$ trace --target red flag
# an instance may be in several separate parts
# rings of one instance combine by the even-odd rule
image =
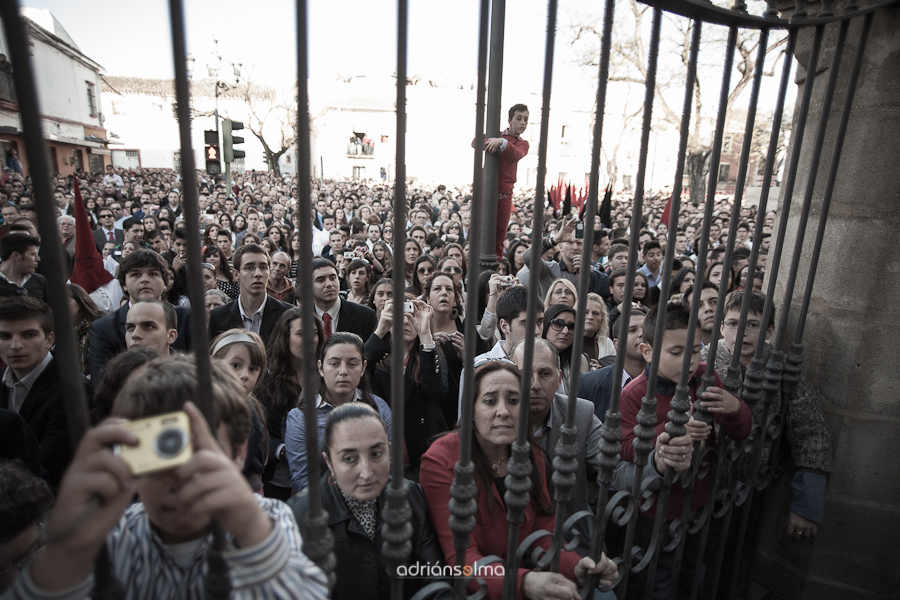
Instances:
[[[671,228],[669,225],[672,197],[670,196],[665,207],[663,212],[660,218],[660,222],[665,222],[667,226],[670,230]]]
[[[104,268],[102,258],[96,247],[76,175],[74,182],[76,233],[75,262],[73,273],[70,279],[71,282],[79,285],[90,293],[115,278]]]

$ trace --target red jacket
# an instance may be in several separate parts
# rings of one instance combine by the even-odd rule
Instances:
[[[499,180],[498,194],[512,194],[515,183],[517,179],[517,162],[529,152],[529,144],[526,140],[510,135],[507,130],[500,136],[507,141],[506,149],[500,153]]]
[[[454,476],[454,469],[459,456],[459,434],[455,432],[438,439],[422,457],[419,481],[427,498],[429,513],[448,564],[455,564],[456,551],[453,545],[453,533],[449,525],[450,512],[448,506],[450,499],[450,489]],[[505,559],[509,533],[509,527],[504,506],[496,486],[492,486],[494,509],[492,514],[488,507],[487,492],[479,486],[476,498],[478,509],[475,528],[472,533],[466,555],[466,565],[470,566],[485,556],[496,555]],[[553,515],[546,516],[538,515],[532,503],[528,505],[519,528],[519,544],[533,532],[542,529],[553,533],[555,520]],[[574,552],[562,551],[560,563],[560,573],[574,581],[574,569],[581,557]],[[499,600],[502,596],[503,577],[482,577],[488,586],[488,598]],[[522,599],[522,577],[530,570],[519,567],[516,598]],[[546,473],[544,461],[538,450],[537,459],[539,473]],[[545,481],[543,487],[544,503],[550,504],[549,493]],[[474,592],[480,588],[474,576],[469,585],[469,590]],[[546,538],[539,544],[547,550],[550,545],[550,539]]]
[[[647,391],[647,373],[643,373],[628,384],[622,392],[620,405],[621,419],[621,427],[623,434],[621,454],[622,459],[629,462],[634,462],[635,452],[633,444],[636,439],[634,429],[637,424],[636,417],[641,408],[641,402]],[[750,435],[753,423],[751,413],[747,405],[741,401],[740,410],[730,415],[715,415],[714,419],[733,440],[744,440]],[[662,394],[658,389],[655,396],[657,401],[656,409],[657,423],[656,428],[656,436],[665,431],[671,401],[674,395],[674,384],[659,377],[659,385],[672,387],[672,393]],[[667,509],[667,521],[681,518],[682,508],[686,489],[677,484],[672,487]],[[706,497],[710,475],[696,480],[691,508],[694,512],[703,505]],[[701,363],[690,384],[690,400],[694,402],[701,378],[705,372],[707,363]],[[706,441],[707,446],[716,447],[715,428],[712,428]],[[650,509],[644,513],[653,518],[656,513],[656,500]],[[715,375],[715,387],[724,387],[719,377]],[[647,468],[654,468],[648,463]]]

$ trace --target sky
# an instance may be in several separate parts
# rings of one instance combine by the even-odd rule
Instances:
[[[242,62],[244,76],[280,89],[290,86],[296,75],[295,3],[288,0],[260,0],[254,3],[231,0],[186,0],[187,49],[196,60],[194,71],[199,78],[207,75],[206,64],[215,65],[213,38],[217,38],[224,73],[231,74],[231,62]],[[102,65],[107,75],[172,78],[173,72],[167,1],[153,0],[23,0],[25,6],[50,9],[85,54]],[[396,70],[396,3],[383,0],[310,0],[309,9],[310,79],[329,79],[358,75],[390,77]],[[409,74],[452,83],[474,83],[477,73],[477,46],[479,3],[475,0],[440,2],[433,0],[411,0],[409,4]],[[539,93],[541,89],[546,25],[546,2],[542,0],[517,0],[507,3],[504,85],[504,93]],[[564,55],[565,45],[561,39],[557,46],[557,78],[576,83],[590,96],[592,87],[589,76]]]

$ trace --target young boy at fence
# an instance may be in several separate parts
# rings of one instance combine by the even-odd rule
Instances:
[[[153,361],[141,377],[128,383],[115,400],[112,417],[86,433],[63,480],[58,501],[50,515],[46,548],[24,567],[11,592],[13,599],[86,598],[95,586],[94,560],[105,543],[111,563],[109,573],[124,590],[123,598],[204,598],[212,588],[230,584],[235,597],[270,598],[326,598],[328,593],[325,575],[302,553],[300,534],[290,509],[282,503],[253,494],[241,472],[251,425],[250,413],[240,384],[221,361],[212,359],[212,402],[220,424],[214,436],[201,413],[189,399],[197,396],[197,374],[193,360],[183,358],[176,362],[166,358]],[[181,410],[188,416],[193,455],[179,467],[136,478],[113,446],[136,447],[139,439],[123,427],[127,419],[140,419]],[[223,547],[214,548],[210,519],[215,519],[225,533]],[[111,587],[97,578],[100,597],[109,597]],[[142,501],[131,505],[135,492]]]
[[[655,343],[661,346],[656,389],[656,437],[664,432],[670,406],[681,371],[684,353],[691,352],[689,392],[691,402],[695,401],[701,378],[705,373],[707,366],[700,362],[700,341],[695,337],[692,347],[686,347],[690,309],[683,301],[675,300],[668,303],[663,339],[655,340],[657,311],[650,311],[643,323],[643,341],[640,346],[649,367]],[[724,390],[721,380],[716,375],[714,384],[702,394],[701,404],[731,439],[742,440],[749,436],[752,426],[752,418],[749,409],[741,400]],[[633,463],[635,457],[634,442],[636,438],[634,431],[641,402],[647,391],[647,369],[624,388],[621,395],[622,459]],[[695,576],[702,577],[702,563],[696,564],[700,536],[687,534],[675,598],[689,598],[691,585]],[[660,553],[651,598],[669,599],[672,584],[675,553],[660,549]],[[635,535],[635,543],[646,549],[652,542],[653,525],[658,507],[656,503],[639,515]],[[677,484],[672,487],[663,529],[664,544],[671,540],[668,530],[668,522],[681,518],[686,489]],[[693,440],[711,447],[717,446],[716,433],[710,425],[691,419],[685,427]],[[709,475],[696,480],[691,503],[691,511],[700,510],[706,499],[709,480]],[[642,591],[646,584],[647,568],[638,575],[638,588]],[[656,468],[654,462],[645,469]]]

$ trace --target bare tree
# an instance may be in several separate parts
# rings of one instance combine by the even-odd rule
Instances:
[[[705,81],[716,81],[713,65],[702,63],[706,56],[723,56],[725,44],[721,29],[711,28],[704,29],[700,63],[694,89],[693,111],[687,147],[686,170],[689,179],[690,199],[697,206],[703,201],[712,147],[712,138],[709,125],[714,118],[705,105]],[[642,33],[646,30],[645,17],[651,18],[647,11],[652,8],[633,0],[628,0],[619,9],[611,41],[610,82],[644,86],[647,78],[647,52]],[[662,66],[658,71],[654,92],[654,118],[679,127],[681,122],[680,99],[683,95],[685,76],[683,71]],[[729,113],[752,80],[756,64],[756,56],[759,38],[755,31],[738,31],[735,56],[735,71],[727,99],[727,106]],[[579,63],[595,72],[598,65],[602,19],[586,19],[582,17],[569,27],[572,43],[579,55]],[[666,16],[659,56],[679,55],[682,65],[687,66],[693,29],[691,20]],[[782,38],[768,45],[766,56],[776,55],[787,38]],[[776,61],[768,60],[770,67],[764,74],[772,77]],[[716,53],[714,49],[720,46],[723,51]]]
[[[279,158],[296,144],[296,107],[295,98],[280,98],[273,89],[248,80],[238,88],[240,97],[247,106],[248,118],[245,126],[260,142],[264,150],[269,170],[280,176]]]

